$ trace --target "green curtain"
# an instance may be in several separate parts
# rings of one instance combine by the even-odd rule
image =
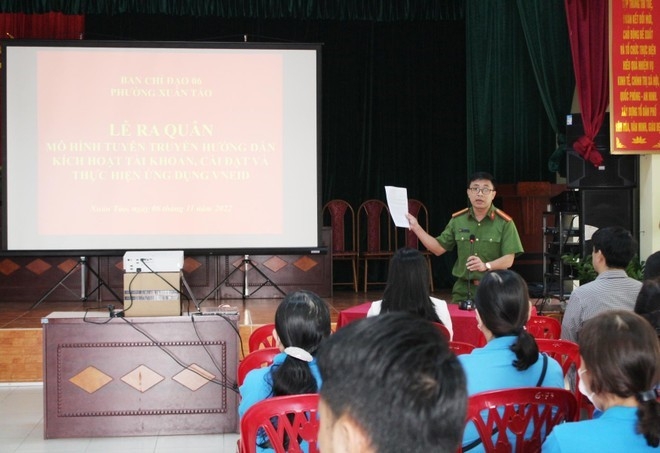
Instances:
[[[172,0],[44,0],[36,1],[14,0],[0,0],[0,12],[17,12],[32,13],[61,12],[67,14],[159,14],[201,17],[213,16],[227,18],[298,19],[398,21],[403,20],[458,20],[463,18],[463,8],[464,0],[333,0]]]
[[[565,50],[570,49],[564,4],[564,0],[517,0],[517,5],[539,91],[551,126],[557,136],[557,147],[550,157],[547,168],[551,171],[565,175],[566,136],[565,115],[570,112],[575,83],[571,55]]]
[[[554,174],[548,170],[547,161],[556,147],[556,134],[560,116],[569,112],[560,110],[571,106],[565,102],[566,82],[551,73],[539,74],[545,67],[538,62],[549,56],[549,65],[560,59],[558,53],[571,54],[567,39],[561,40],[550,46],[545,44],[559,33],[557,22],[551,19],[560,17],[557,10],[543,21],[540,17],[535,23],[539,42],[528,33],[529,45],[526,40],[523,24],[530,29],[534,14],[541,14],[545,8],[561,8],[560,2],[545,0],[553,5],[542,5],[544,0],[522,0],[531,3],[520,7],[515,0],[466,0],[467,91],[467,166],[469,172],[477,170],[491,171],[500,183],[505,182],[554,180]],[[557,111],[546,111],[551,103]],[[539,85],[555,86],[559,88],[547,89]],[[564,40],[566,47],[558,44]]]

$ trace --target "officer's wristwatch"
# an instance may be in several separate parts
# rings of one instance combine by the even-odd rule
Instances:
[[[491,271],[492,269],[490,262],[486,262],[485,265],[485,266],[487,270],[487,271]]]

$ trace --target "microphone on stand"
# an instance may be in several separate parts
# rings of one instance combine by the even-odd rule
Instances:
[[[464,310],[474,310],[475,306],[472,299],[471,290],[471,272],[468,267],[467,286],[467,300],[459,302],[459,309]],[[474,243],[476,239],[475,235],[473,234],[469,237],[470,243],[470,256],[474,256]]]

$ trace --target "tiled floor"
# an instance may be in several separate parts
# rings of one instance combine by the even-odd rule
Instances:
[[[184,451],[188,453],[232,453],[236,451],[238,434],[232,433],[221,435],[154,436],[138,437],[90,438],[62,439],[43,439],[43,388],[41,384],[0,384],[0,452],[5,453],[70,453],[87,452],[110,453],[116,452],[129,453],[176,453]]]

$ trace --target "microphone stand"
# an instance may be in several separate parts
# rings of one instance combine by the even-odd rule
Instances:
[[[474,310],[475,308],[474,301],[473,303],[471,292],[471,271],[468,267],[467,284],[467,299],[459,303],[459,309],[464,310]],[[470,239],[470,256],[474,256],[474,249],[475,235],[471,235],[469,239]]]

